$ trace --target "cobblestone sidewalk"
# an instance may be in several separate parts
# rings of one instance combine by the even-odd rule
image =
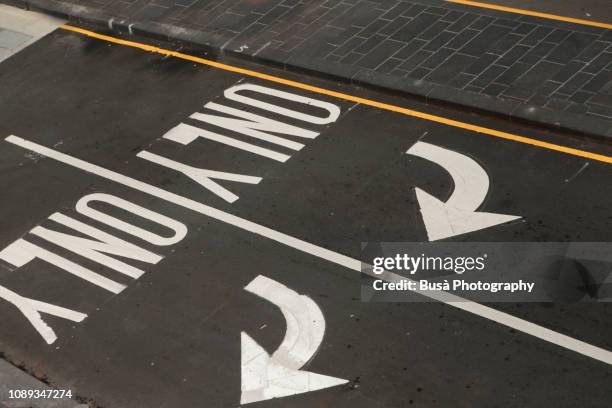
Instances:
[[[119,30],[174,39],[230,53],[238,53],[291,68],[301,68],[347,80],[374,85],[532,121],[601,136],[612,136],[612,30],[454,4],[438,0],[405,1],[401,0],[223,0],[3,0],[41,8],[74,19],[82,19],[107,25]]]

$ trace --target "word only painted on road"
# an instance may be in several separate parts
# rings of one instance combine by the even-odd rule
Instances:
[[[93,193],[80,198],[75,205],[75,217],[56,212],[47,218],[65,231],[74,231],[75,235],[39,225],[27,232],[52,245],[45,247],[35,244],[25,237],[19,238],[0,251],[0,258],[17,270],[36,260],[53,266],[113,294],[120,294],[128,285],[107,277],[57,253],[52,248],[60,247],[87,260],[134,280],[144,275],[143,265],[157,265],[163,258],[154,249],[177,244],[187,236],[189,230],[185,224],[170,217],[111,194]],[[245,111],[215,102],[204,104],[204,112],[196,112],[190,116],[199,126],[180,123],[165,134],[162,138],[187,146],[201,137],[245,152],[283,163],[292,157],[287,150],[300,151],[305,145],[288,137],[304,141],[316,138],[320,133],[303,127],[289,124],[247,111],[252,108],[300,121],[309,126],[321,126],[335,122],[342,112],[337,105],[259,85],[245,83],[234,86],[224,91],[224,98],[244,105]],[[88,314],[22,295],[0,284],[0,297],[17,308],[49,345],[57,341],[57,333],[43,320],[42,313],[81,323]],[[262,178],[195,167],[144,150],[136,154],[140,158],[179,172],[229,203],[235,202],[239,197],[217,182],[221,180],[253,184],[259,183]],[[264,147],[222,134],[213,128],[220,128],[256,139],[270,146]],[[140,226],[143,220],[160,227],[166,234],[161,234]],[[120,231],[134,238],[137,243],[129,242],[114,235],[114,231]],[[101,223],[109,228],[105,231],[93,226],[91,222]],[[313,115],[312,111],[320,111],[320,116]],[[270,103],[271,98],[281,104]],[[282,107],[283,102],[293,108]],[[296,110],[301,105],[304,111]]]
[[[195,112],[189,118],[196,121],[200,126],[181,123],[166,133],[162,138],[184,145],[188,145],[200,138],[216,142],[282,163],[291,158],[288,150],[298,151],[306,146],[302,143],[279,135],[291,136],[303,140],[315,139],[320,133],[305,128],[292,125],[214,102],[210,102],[204,105],[205,113]],[[248,106],[257,108],[313,125],[325,125],[335,122],[342,112],[337,105],[263,86],[248,83],[234,86],[224,92],[225,98]],[[239,197],[214,180],[222,180],[253,184],[259,183],[261,178],[257,177],[193,167],[147,151],[142,151],[136,156],[179,172],[188,177],[229,203],[235,202]],[[246,96],[253,93],[264,95],[289,103],[318,108],[323,112],[324,116],[316,116]],[[266,142],[271,147],[264,147],[208,130],[206,125],[211,125]],[[233,117],[215,115],[211,112],[226,114]]]

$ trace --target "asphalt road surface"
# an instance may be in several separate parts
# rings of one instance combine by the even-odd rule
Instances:
[[[610,164],[582,151],[610,157],[612,150],[607,144],[362,89],[231,60],[222,62],[378,102],[378,107],[256,77],[110,43],[61,29],[0,64],[0,187],[3,193],[0,214],[0,348],[8,360],[99,407],[236,407],[242,405],[258,407],[610,407],[612,383],[612,308],[607,304],[488,304],[503,313],[497,322],[485,309],[462,310],[443,303],[367,303],[360,300],[360,243],[371,241],[426,241],[428,236],[414,191],[417,187],[444,201],[453,193],[454,181],[441,165],[405,152],[422,142],[470,157],[486,171],[490,184],[480,211],[521,216],[516,220],[447,239],[457,241],[610,241]],[[550,143],[544,147],[461,128],[453,120]],[[222,118],[241,117],[265,123],[258,130]],[[401,106],[417,112],[394,112],[387,106]],[[580,152],[559,152],[553,146],[567,146]],[[437,116],[435,121],[418,116],[418,112]]]

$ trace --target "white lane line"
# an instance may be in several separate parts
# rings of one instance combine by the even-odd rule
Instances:
[[[361,273],[361,261],[318,246],[198,202],[85,161],[13,135],[4,139],[8,142],[52,159],[145,193],[213,218],[239,228],[270,239],[287,246],[356,271]],[[506,326],[575,352],[612,365],[612,352],[554,331],[511,315],[454,295],[443,292],[419,292],[425,296]],[[404,278],[396,274],[386,272],[381,275],[372,276],[390,281],[399,281]]]

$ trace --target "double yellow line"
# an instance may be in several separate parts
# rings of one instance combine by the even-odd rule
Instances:
[[[202,58],[141,43],[126,40],[98,33],[69,25],[64,25],[59,28],[112,43],[185,60],[244,75],[257,78],[276,83],[349,101],[438,123],[483,134],[568,154],[606,163],[612,164],[612,157],[555,144],[467,123],[398,106],[367,99],[356,96],[298,82],[251,70],[237,67]]]

